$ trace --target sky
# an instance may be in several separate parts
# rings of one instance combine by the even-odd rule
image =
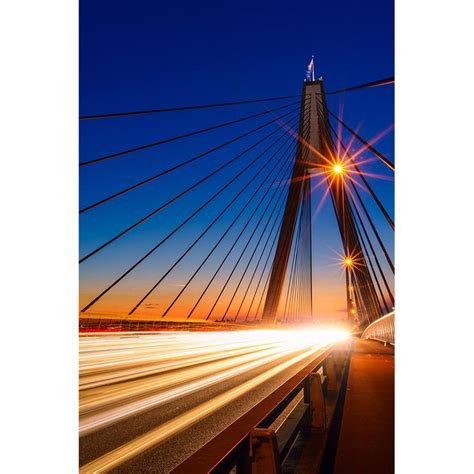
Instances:
[[[315,55],[316,77],[322,76],[327,91],[392,76],[394,72],[393,1],[297,2],[268,1],[212,2],[101,1],[80,0],[80,115],[86,115],[300,94],[306,67],[311,56]],[[80,123],[80,162],[104,155],[295,102],[296,98],[286,101],[236,107],[87,122]],[[86,254],[156,207],[172,194],[188,185],[263,136],[263,133],[225,150],[80,216],[80,256]],[[81,208],[151,175],[177,162],[187,159],[270,119],[270,114],[254,121],[80,169],[80,202]],[[80,265],[80,301],[81,307],[99,293],[182,220],[193,205],[204,200],[239,168],[231,166],[223,174],[162,212]],[[321,320],[341,317],[345,310],[344,281],[337,254],[342,252],[331,204],[327,201],[313,218],[313,263],[315,316]],[[123,280],[90,310],[98,312],[121,312],[129,310],[173,262],[180,253],[215,215],[209,210],[150,258]],[[368,140],[393,125],[393,85],[328,97],[328,106]],[[158,314],[181,288],[218,232],[217,227],[183,261],[141,307],[144,313]],[[236,226],[206,266],[174,309],[176,318],[186,313],[239,232]],[[369,178],[370,184],[393,217],[394,177],[379,161],[365,164],[363,170],[389,179]],[[365,202],[393,259],[393,233],[365,192]],[[220,275],[192,317],[204,317],[233,261],[231,256],[224,264]],[[374,146],[394,162],[393,130]],[[277,112],[290,114],[284,120],[297,122],[297,104]],[[225,292],[213,315],[220,316],[229,297]],[[313,193],[313,208],[317,207],[324,191],[321,187]],[[226,222],[236,216],[230,212]],[[218,201],[224,202],[225,192]]]

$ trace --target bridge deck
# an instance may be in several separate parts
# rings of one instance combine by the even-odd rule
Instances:
[[[339,437],[334,467],[334,474],[356,473],[373,474],[388,474],[394,472],[394,349],[390,347],[384,347],[381,343],[356,339],[354,343],[350,365]]]

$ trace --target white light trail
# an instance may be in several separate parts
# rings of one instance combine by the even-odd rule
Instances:
[[[256,330],[250,331],[156,333],[128,335],[112,334],[80,337],[80,434],[84,435],[126,418],[179,399],[190,394],[215,385],[268,364],[272,364],[270,368],[239,385],[189,410],[159,426],[155,429],[110,452],[81,468],[81,472],[105,472],[185,429],[269,379],[330,344],[346,338],[347,334],[342,331],[308,330]]]

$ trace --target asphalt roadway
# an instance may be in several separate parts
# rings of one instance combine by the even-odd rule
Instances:
[[[265,330],[205,333],[101,334],[82,336],[80,345],[80,471],[86,473],[98,472],[143,473],[167,473],[297,372],[329,344],[341,338],[338,332]]]

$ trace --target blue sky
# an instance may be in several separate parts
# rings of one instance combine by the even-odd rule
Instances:
[[[305,69],[311,55],[315,55],[317,76],[323,75],[327,91],[394,75],[393,1],[328,2],[302,1],[296,6],[294,2],[211,2],[101,1],[81,0],[80,6],[80,115],[296,94],[301,92]],[[81,161],[265,110],[262,104],[223,109],[87,122],[80,124]],[[81,207],[108,195],[175,163],[207,149],[245,130],[243,125],[86,168],[81,170]],[[218,155],[94,210],[81,217],[80,251],[83,255],[152,209],[178,188],[192,183],[200,173],[206,173],[241,149],[236,146]],[[98,293],[178,222],[197,198],[190,196],[81,265],[81,304]],[[335,251],[340,252],[340,242],[329,201],[314,220],[314,244],[315,305],[317,317],[337,317],[344,304],[343,280],[337,267]],[[370,139],[393,124],[393,85],[328,97],[328,105],[336,114],[343,110],[343,120]],[[113,290],[94,310],[129,310],[129,303],[157,280],[161,271],[201,227],[191,222],[187,231],[177,238],[172,247],[154,256]],[[199,251],[170,276],[166,295],[170,297],[199,259]],[[368,179],[393,217],[393,181]],[[374,215],[374,220],[393,256],[393,234],[372,202],[366,197],[365,202]],[[375,145],[386,156],[394,161],[392,132]],[[375,162],[365,166],[365,171],[391,176],[382,164]],[[220,178],[199,192],[202,199],[224,179]],[[205,270],[188,297],[190,301],[207,274]],[[160,306],[163,297],[158,292],[149,302]],[[316,191],[313,203],[321,197]],[[223,254],[216,254],[216,265]]]

